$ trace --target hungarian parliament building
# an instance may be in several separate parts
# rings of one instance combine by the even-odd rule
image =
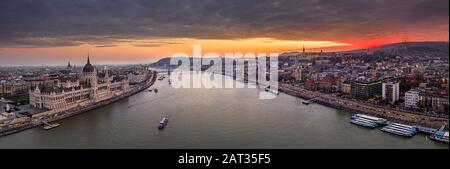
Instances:
[[[113,76],[111,71],[106,69],[106,67],[101,71],[97,71],[95,67],[90,62],[89,56],[88,54],[87,62],[83,68],[80,75],[69,75],[59,78],[55,84],[49,85],[35,85],[29,92],[30,105],[36,108],[52,110],[64,110],[76,106],[99,102],[120,95],[129,91],[130,90],[128,78],[125,76]],[[70,67],[69,63],[68,67]]]

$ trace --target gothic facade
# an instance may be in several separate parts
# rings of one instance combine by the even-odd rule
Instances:
[[[97,71],[95,67],[90,62],[89,55],[87,61],[80,75],[71,75],[59,78],[57,83],[53,85],[37,85],[29,91],[30,101],[30,105],[31,105],[37,108],[53,110],[58,109],[62,110],[74,107],[97,102],[121,95],[129,90],[129,83],[126,76],[114,75],[106,67],[101,71]]]

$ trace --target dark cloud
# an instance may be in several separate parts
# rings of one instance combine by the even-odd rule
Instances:
[[[297,0],[260,0],[256,1],[230,0],[182,0],[178,1],[170,0],[41,0],[2,0],[0,7],[0,46],[4,47],[13,46],[25,47],[40,46],[70,46],[88,43],[103,46],[116,42],[120,39],[142,39],[184,37],[191,38],[224,39],[255,37],[271,37],[281,39],[327,40],[365,36],[376,36],[381,32],[389,33],[401,31],[419,25],[423,25],[431,27],[438,25],[448,26],[449,0]],[[154,44],[139,44],[144,45],[156,46]]]

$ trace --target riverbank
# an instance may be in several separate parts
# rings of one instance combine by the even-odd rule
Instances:
[[[117,97],[113,97],[109,99],[84,106],[80,107],[77,107],[60,112],[55,113],[50,117],[45,118],[45,122],[55,122],[59,120],[77,115],[85,112],[91,110],[107,105],[126,98],[131,96],[144,90],[153,85],[156,80],[157,73],[153,71],[149,71],[146,79],[139,85],[128,92]],[[42,125],[42,121],[39,119],[34,119],[31,117],[26,121],[9,128],[8,127],[0,129],[0,137],[3,136],[8,135],[36,127]]]
[[[354,113],[359,113],[366,114],[382,118],[388,119],[389,121],[402,123],[412,125],[435,128],[439,128],[443,125],[448,125],[448,117],[442,117],[428,116],[420,114],[414,114],[407,112],[403,112],[399,110],[394,110],[377,107],[370,106],[359,102],[347,99],[340,98],[327,94],[310,91],[288,84],[280,83],[280,91],[287,94],[304,99],[313,99],[313,102],[323,105],[341,110],[348,111]]]

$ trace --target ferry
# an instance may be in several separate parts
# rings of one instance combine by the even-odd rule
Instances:
[[[149,92],[152,92],[152,89],[148,89]]]
[[[311,103],[308,101],[302,101],[302,104],[309,105]]]
[[[413,126],[406,125],[398,123],[389,123],[389,126],[400,129],[410,130],[414,132],[417,132],[417,128]]]
[[[159,123],[158,129],[160,129],[160,130],[164,128],[167,124],[169,119],[167,118],[169,117],[164,117]]]
[[[375,123],[363,121],[355,120],[350,120],[350,123],[357,125],[363,126],[364,127],[373,128],[377,127],[377,124]]]
[[[447,130],[446,132],[442,131],[438,131],[436,132],[430,136],[431,139],[442,142],[449,143],[449,133]]]
[[[374,123],[372,124],[378,125],[375,121],[371,120],[369,120],[361,118],[354,118],[356,119],[352,119],[350,120],[356,121],[360,121],[370,123]]]
[[[370,116],[362,114],[355,114],[351,117],[352,119],[356,118],[360,118],[364,119],[371,120],[379,124],[386,124],[387,122],[387,120],[385,119],[372,116]]]
[[[42,120],[43,124],[43,128],[46,130],[49,130],[57,127],[61,125],[57,123],[53,123],[53,124],[43,121]]]
[[[415,134],[411,133],[400,131],[393,129],[382,128],[381,131],[387,132],[393,134],[399,135],[401,136],[410,137],[415,136],[413,135]]]
[[[386,126],[388,127],[384,127],[384,129],[393,130],[405,133],[411,134],[415,134],[418,132],[414,131],[416,130],[410,129],[397,128],[393,126]]]
[[[378,118],[370,116],[359,114],[353,114],[350,119],[350,123],[358,125],[365,127],[372,128],[378,127],[381,123],[382,124],[383,120],[381,120]]]
[[[373,128],[377,127],[378,125],[378,124],[375,120],[363,118],[356,116],[352,116],[350,122],[350,123],[366,127]]]
[[[408,129],[397,128],[393,126],[387,126],[382,129],[387,130],[388,130],[401,132],[409,134],[415,134],[416,132],[414,130]]]
[[[381,131],[402,136],[411,137],[418,133],[416,127],[411,126],[398,123],[389,123],[388,125],[381,129]]]

